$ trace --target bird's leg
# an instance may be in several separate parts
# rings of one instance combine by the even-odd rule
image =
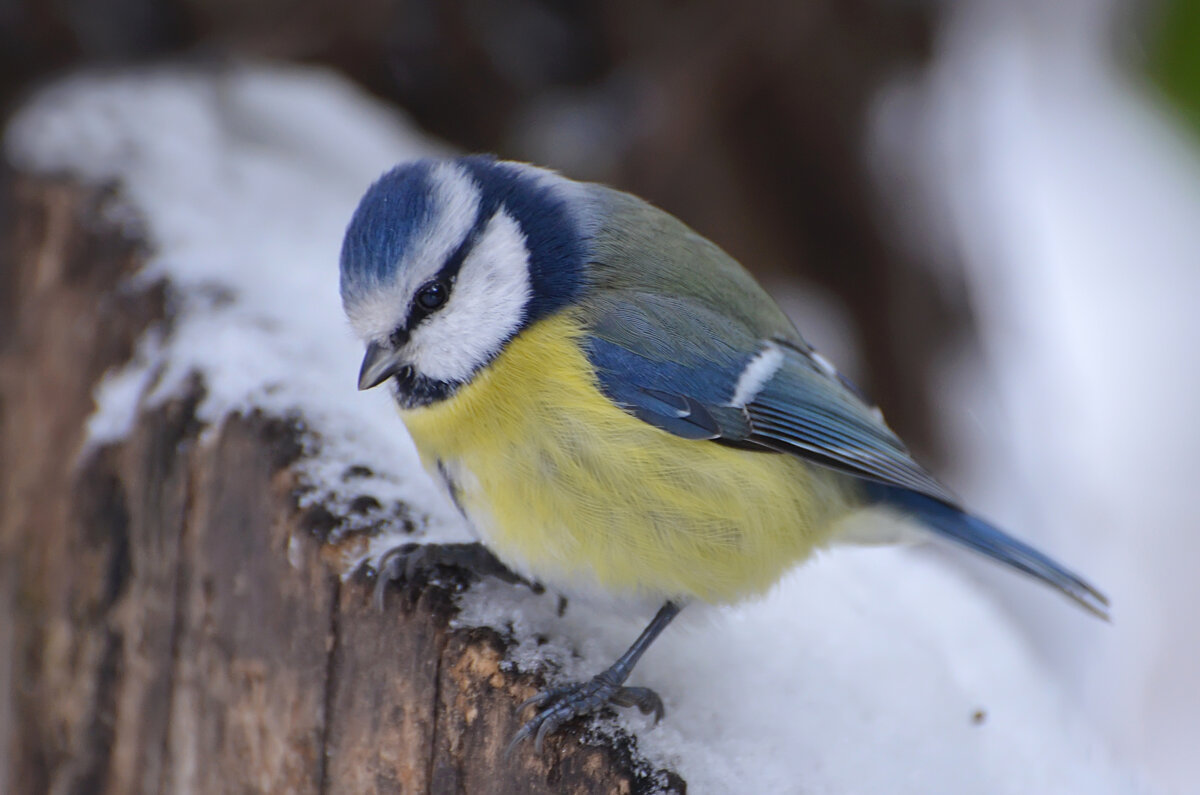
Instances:
[[[475,576],[491,576],[509,583],[526,585],[536,592],[541,592],[541,586],[530,582],[510,570],[480,543],[426,544],[410,543],[398,547],[386,553],[381,560],[374,591],[375,604],[382,610],[387,586],[394,581],[413,582],[421,572],[428,572],[439,565],[466,571]]]
[[[653,619],[633,644],[607,669],[586,682],[569,685],[545,691],[519,706],[518,713],[530,706],[538,706],[539,712],[516,733],[508,748],[509,753],[526,738],[535,735],[535,749],[541,754],[545,737],[567,721],[593,712],[608,704],[623,706],[637,706],[642,713],[655,715],[656,722],[664,715],[664,708],[660,697],[652,690],[642,687],[625,687],[623,684],[642,655],[656,638],[681,610],[681,606],[668,601],[659,610]]]

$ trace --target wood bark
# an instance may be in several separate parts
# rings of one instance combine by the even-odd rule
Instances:
[[[84,448],[93,391],[105,371],[128,360],[139,337],[154,324],[170,325],[166,286],[131,289],[127,277],[141,265],[146,249],[127,224],[112,223],[116,190],[6,174],[0,180],[0,456],[0,790],[11,793],[308,792],[498,793],[684,791],[684,781],[639,759],[630,739],[603,746],[582,744],[575,726],[554,737],[541,757],[528,746],[505,760],[504,749],[519,724],[514,708],[540,684],[503,668],[506,639],[492,630],[451,628],[455,607],[450,586],[409,587],[378,612],[365,577],[340,578],[324,535],[330,514],[320,506],[301,511],[293,466],[301,454],[301,428],[293,420],[259,415],[227,417],[218,427],[205,427],[195,418],[204,383],[138,416],[130,433],[118,443]]]

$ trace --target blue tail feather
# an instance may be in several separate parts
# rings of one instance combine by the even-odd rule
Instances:
[[[945,503],[907,489],[871,481],[867,486],[867,491],[872,500],[910,515],[938,535],[1025,573],[1057,589],[1093,614],[1108,620],[1108,599],[1087,581],[1029,545],[1010,536],[983,520]]]

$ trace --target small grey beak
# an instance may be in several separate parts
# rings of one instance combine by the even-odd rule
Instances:
[[[359,374],[358,385],[359,390],[370,389],[382,383],[402,370],[406,366],[396,352],[373,342],[368,344]]]

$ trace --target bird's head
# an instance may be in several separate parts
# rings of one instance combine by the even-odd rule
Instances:
[[[400,165],[385,174],[367,190],[348,226],[341,253],[340,286],[343,305],[354,331],[368,345],[359,376],[359,389],[368,389],[393,378],[398,399],[405,408],[425,405],[449,396],[493,360],[513,337],[534,321],[575,301],[582,289],[586,234],[576,198],[581,185],[532,166],[475,156],[452,159],[428,159]]]

